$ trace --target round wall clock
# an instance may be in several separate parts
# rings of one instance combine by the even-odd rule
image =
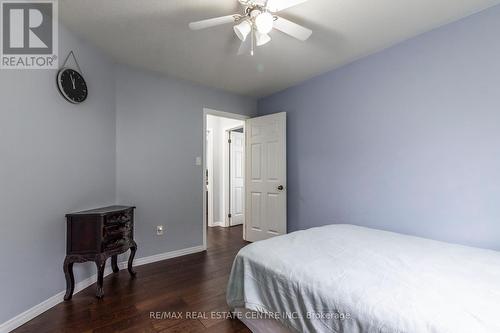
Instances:
[[[59,70],[57,77],[57,82],[58,88],[62,96],[68,101],[74,104],[78,104],[86,100],[88,93],[88,89],[85,81],[82,75],[77,71],[70,68],[63,68]]]

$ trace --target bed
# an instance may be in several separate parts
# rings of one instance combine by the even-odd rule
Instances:
[[[415,332],[419,333],[432,332],[461,333],[500,332],[500,252],[479,249],[350,225],[331,225],[298,232],[251,244],[240,250],[234,261],[227,290],[227,299],[229,306],[235,313],[254,333],[269,332]]]

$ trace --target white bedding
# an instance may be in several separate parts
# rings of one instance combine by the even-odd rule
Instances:
[[[291,331],[281,324],[281,322],[275,319],[271,318],[259,318],[258,313],[254,311],[242,308],[237,308],[233,310],[238,314],[238,318],[250,329],[252,333],[290,333]]]
[[[349,225],[333,225],[297,232],[248,245],[240,251],[234,262],[228,287],[227,298],[230,308],[242,308],[271,314],[293,331],[304,332],[416,332],[465,333],[500,332],[500,253]]]

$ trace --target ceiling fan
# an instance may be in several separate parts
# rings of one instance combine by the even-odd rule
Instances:
[[[189,23],[190,30],[200,30],[225,24],[234,23],[234,31],[236,35],[241,41],[241,45],[237,54],[242,54],[250,52],[253,56],[255,47],[264,45],[271,41],[269,34],[273,28],[304,42],[311,36],[312,31],[302,26],[274,14],[289,8],[303,3],[309,0],[238,0],[243,7],[245,13],[230,15],[198,21]]]

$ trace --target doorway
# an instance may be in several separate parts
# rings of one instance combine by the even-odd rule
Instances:
[[[231,166],[230,162],[222,163],[222,182],[215,180],[216,166],[212,167],[212,174],[207,168],[207,149],[210,145],[207,138],[203,140],[203,245],[207,250],[207,230],[228,230],[232,228],[238,228],[238,234],[242,234],[243,239],[250,242],[258,241],[282,235],[287,233],[287,200],[286,171],[287,167],[286,152],[286,113],[282,112],[251,118],[245,116],[207,109],[204,109],[203,120],[203,133],[207,133],[208,115],[234,121],[223,126],[224,131],[222,147],[223,154],[227,154],[226,159],[230,161],[231,152],[233,157],[238,155],[237,145],[229,146],[230,139],[236,140],[242,128],[244,141],[241,156],[243,160],[241,164],[243,168],[239,175],[243,175],[243,189],[239,190],[238,179],[230,174]],[[222,214],[219,222],[213,218],[213,224],[220,224],[218,229],[208,226],[209,219],[208,214],[211,210],[214,215],[217,208]],[[215,196],[217,192],[215,187],[219,185],[228,192],[221,200],[223,204],[216,204]],[[215,131],[212,131],[213,142],[212,155],[213,164],[215,164],[215,148],[216,144]],[[215,177],[212,182],[214,188],[210,191],[207,182],[211,174]],[[242,221],[243,225],[238,224],[239,212],[243,213]],[[237,203],[242,192],[243,202]],[[233,161],[232,166],[238,165],[239,161]],[[234,171],[232,175],[238,175],[238,171]],[[231,222],[234,216],[229,213],[234,213],[235,219]],[[216,234],[230,234],[224,232]],[[208,197],[214,195],[212,199]]]
[[[241,228],[241,237],[243,238],[245,219],[245,126],[246,116],[218,111],[204,109],[204,131],[205,135],[203,163],[204,179],[204,247],[207,248],[206,239],[207,229],[216,228]]]

